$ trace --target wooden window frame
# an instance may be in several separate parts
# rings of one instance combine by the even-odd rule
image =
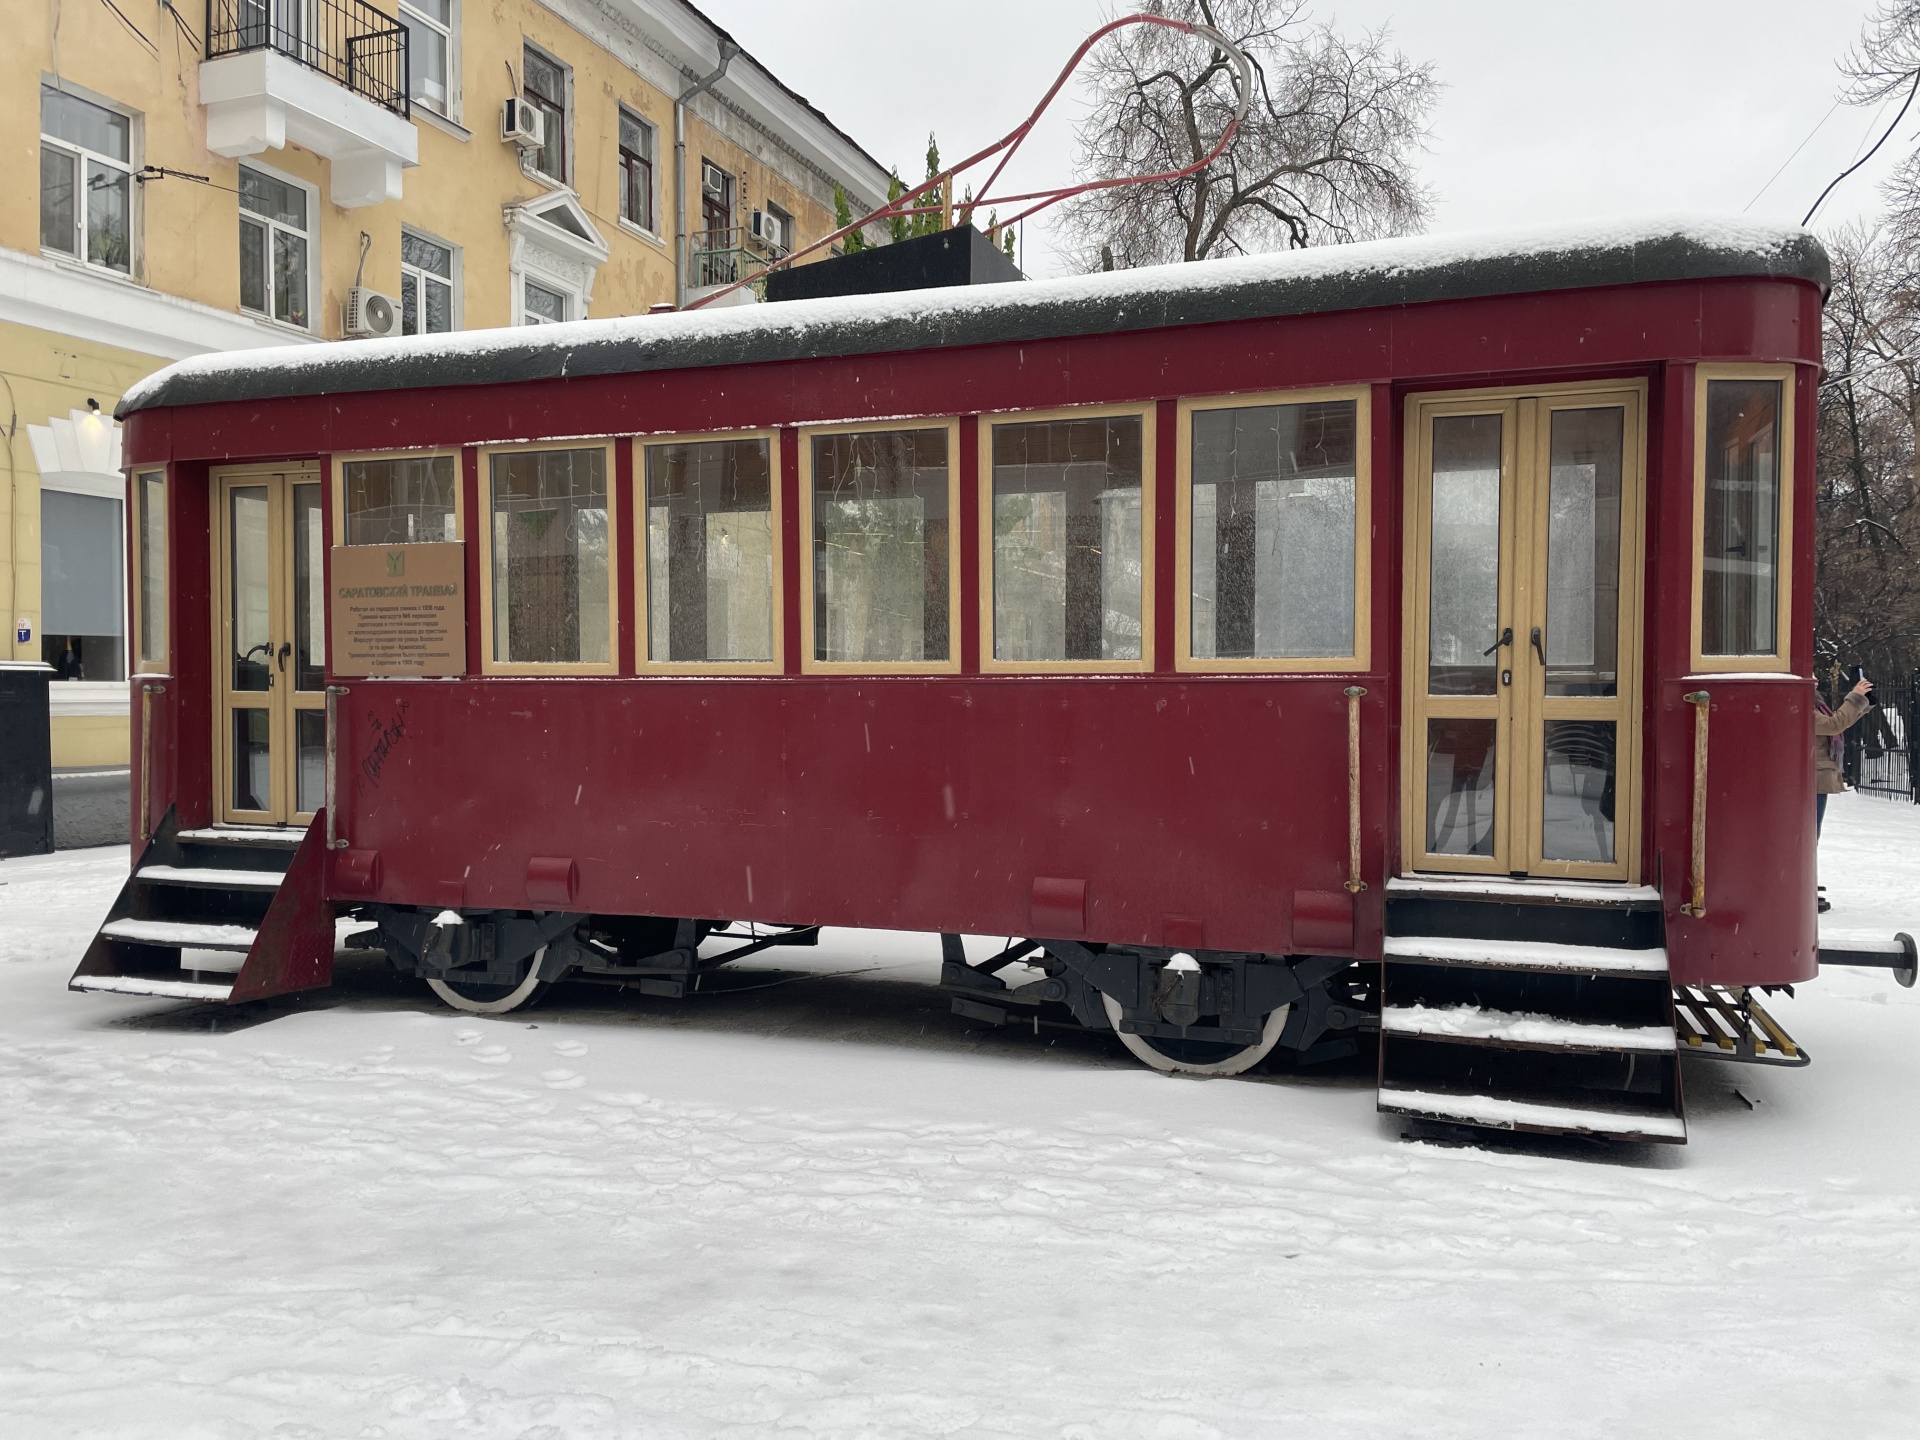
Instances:
[[[330,483],[333,520],[331,528],[331,544],[338,546],[346,546],[346,490],[344,470],[350,464],[390,460],[452,458],[455,468],[455,536],[452,542],[415,541],[409,543],[466,543],[468,532],[462,477],[462,451],[456,447],[427,447],[429,448],[342,453],[329,456]]]
[[[1371,661],[1372,391],[1369,386],[1345,386],[1183,398],[1178,402],[1175,466],[1175,670],[1186,674],[1352,674],[1368,672]],[[1324,657],[1232,658],[1195,657],[1192,653],[1192,453],[1193,417],[1196,412],[1347,401],[1356,404],[1353,642],[1350,654]]]
[[[1692,524],[1690,565],[1690,674],[1792,674],[1792,628],[1794,519],[1797,367],[1788,363],[1701,363],[1695,369],[1693,400]],[[1776,652],[1772,655],[1706,655],[1703,649],[1707,394],[1710,382],[1730,380],[1772,380],[1780,383],[1777,552],[1775,610]]]
[[[982,413],[978,418],[977,471],[978,502],[979,670],[987,674],[1074,675],[1150,674],[1155,670],[1155,611],[1157,444],[1157,404],[1145,401],[1139,404],[1074,406],[1044,410]],[[995,612],[993,518],[993,425],[1135,417],[1142,423],[1141,523],[1142,599],[1141,657],[1136,660],[1003,661],[995,658]]]
[[[130,675],[168,675],[172,638],[169,622],[171,578],[169,560],[172,547],[171,479],[167,465],[130,468],[128,494],[130,515],[123,517],[130,540],[128,612],[129,643],[126,649]],[[146,657],[143,646],[146,566],[142,525],[145,481],[155,476],[160,477],[162,520],[167,529],[161,553],[162,577],[167,593],[162,608],[162,620],[167,626],[159,657]]]
[[[785,671],[784,492],[781,431],[771,427],[699,432],[679,432],[636,436],[632,441],[633,532],[636,585],[635,673],[643,675],[671,675],[713,677],[782,675]],[[706,443],[762,439],[769,445],[772,616],[772,659],[764,661],[672,661],[651,659],[650,554],[648,542],[646,449],[651,446]]]
[[[478,457],[479,487],[477,497],[478,509],[487,522],[476,525],[479,561],[480,674],[487,676],[596,676],[620,674],[623,617],[619,601],[619,574],[618,533],[623,521],[616,466],[616,437],[570,439],[543,439],[475,447]],[[599,449],[604,452],[608,510],[608,657],[607,661],[518,662],[494,659],[494,604],[491,459],[494,455]],[[456,530],[462,530],[463,519],[456,508]]]
[[[960,422],[957,417],[928,417],[924,420],[855,422],[803,427],[798,432],[799,513],[801,569],[800,597],[801,669],[804,674],[862,674],[873,675],[956,674],[961,672],[961,571]],[[882,434],[932,430],[945,431],[948,439],[948,590],[949,658],[944,661],[826,661],[815,657],[814,514],[812,447],[814,437],[851,434]]]

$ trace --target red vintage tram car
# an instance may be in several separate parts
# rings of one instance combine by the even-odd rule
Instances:
[[[73,987],[238,1002],[329,984],[339,914],[454,1006],[500,1012],[579,972],[677,996],[715,964],[834,924],[939,933],[944,985],[965,1017],[1103,1028],[1157,1068],[1231,1074],[1272,1055],[1312,1063],[1378,1031],[1382,1109],[1429,1121],[1658,1140],[1685,1138],[1678,1052],[1804,1062],[1756,996],[1817,973],[1811,764],[1812,442],[1826,255],[1804,230],[1695,221],[1374,244],[1044,282],[800,302],[189,360],[124,399],[138,642],[134,870]],[[1013,937],[989,957],[961,935]]]

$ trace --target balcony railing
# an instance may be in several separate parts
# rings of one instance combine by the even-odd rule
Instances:
[[[249,51],[271,50],[329,77],[343,87],[402,117],[410,116],[408,31],[400,22],[362,0],[207,0],[207,59],[212,60]]]
[[[689,237],[691,285],[701,287],[734,283],[744,276],[750,277],[787,253],[786,249],[754,237],[746,226],[693,232]]]

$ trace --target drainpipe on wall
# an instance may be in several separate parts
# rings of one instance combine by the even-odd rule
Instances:
[[[674,188],[676,209],[675,270],[675,308],[684,306],[687,296],[686,273],[689,259],[687,221],[685,148],[685,106],[696,97],[706,92],[724,76],[732,58],[739,53],[740,47],[730,39],[723,39],[720,44],[718,68],[678,96],[674,108],[675,158]]]

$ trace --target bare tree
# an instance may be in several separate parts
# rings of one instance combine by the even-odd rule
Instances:
[[[1920,0],[1883,0],[1869,16],[1861,40],[1840,63],[1845,80],[1840,99],[1855,106],[1877,106],[1894,96],[1904,96],[1903,107],[1881,139],[1881,144],[1892,134],[1920,86]],[[1920,149],[1908,154],[1885,183],[1889,239],[1910,249],[1920,245]],[[1864,162],[1864,156],[1844,175]]]
[[[1862,664],[1889,680],[1920,663],[1920,452],[1916,448],[1916,420],[1920,420],[1920,305],[1907,247],[1882,235],[1851,229],[1829,239],[1834,281],[1823,320],[1827,371],[1819,393],[1817,449],[1815,644],[1822,666]]]
[[[1306,18],[1306,0],[1155,0],[1146,8],[1169,17],[1211,25],[1243,47],[1255,62],[1254,100],[1230,148],[1204,168],[1180,180],[1096,190],[1065,203],[1060,224],[1067,248],[1086,268],[1168,262],[1407,233],[1422,228],[1430,203],[1411,166],[1439,89],[1430,64],[1415,64],[1390,44],[1384,28],[1351,40]],[[1078,130],[1077,174],[1084,179],[1170,172],[1200,161],[1229,122],[1235,102],[1231,66],[1225,55],[1193,37],[1154,25],[1119,31],[1088,56],[1092,108]]]

